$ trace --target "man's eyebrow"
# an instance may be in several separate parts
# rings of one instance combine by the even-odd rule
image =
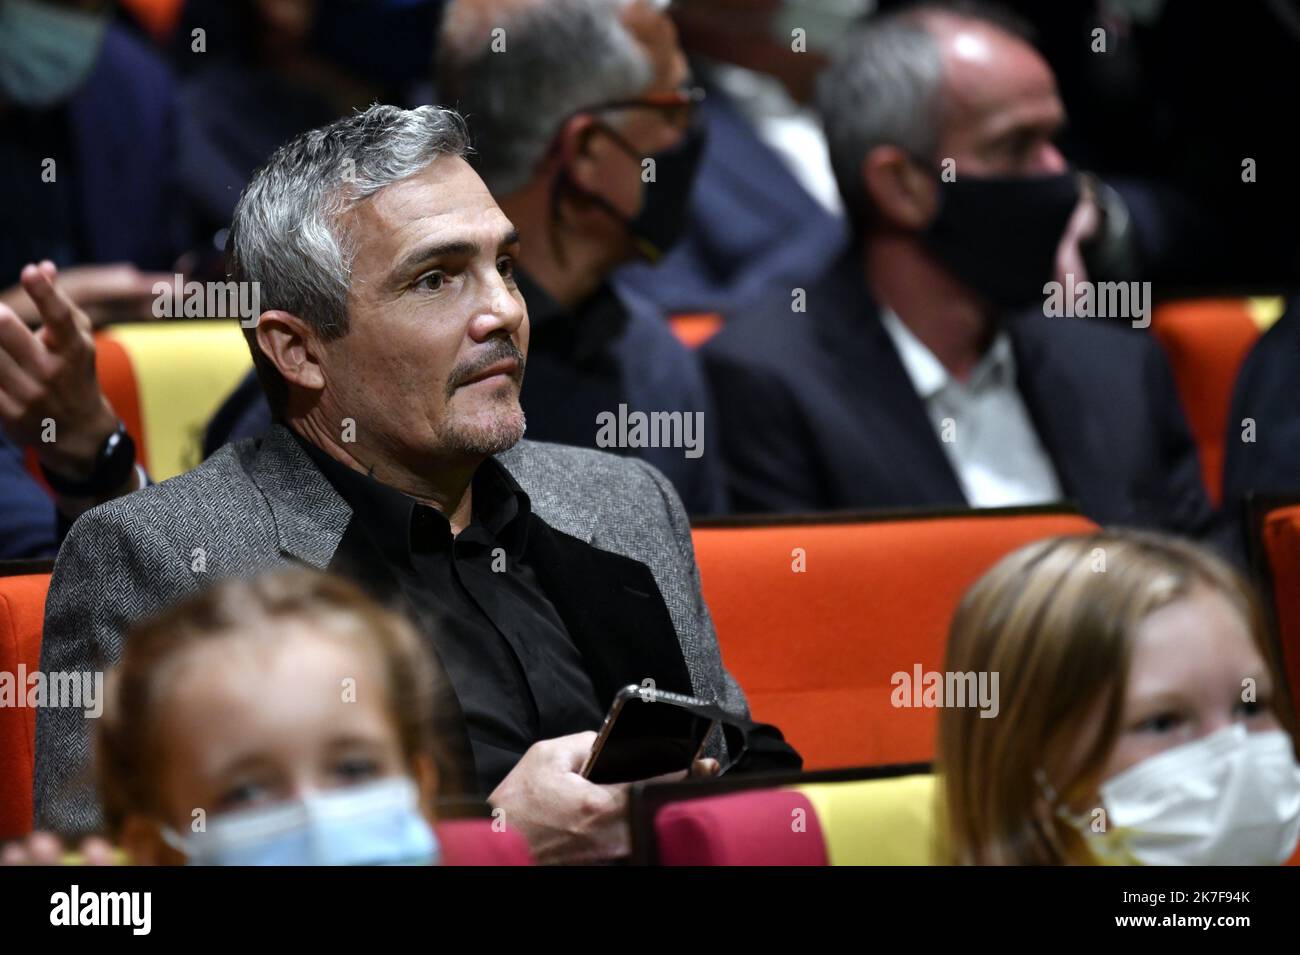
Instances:
[[[419,248],[402,259],[392,272],[393,277],[399,277],[408,274],[422,264],[431,260],[442,257],[473,257],[479,254],[482,248],[479,243],[467,240],[457,240]],[[516,244],[520,241],[518,229],[512,229],[502,235],[498,243],[499,248]]]
[[[1065,127],[1065,120],[1026,119],[1015,122],[996,132],[988,142],[991,147],[1002,147],[1016,144],[1018,140],[1028,136],[1036,137],[1041,136],[1055,141],[1063,134]]]

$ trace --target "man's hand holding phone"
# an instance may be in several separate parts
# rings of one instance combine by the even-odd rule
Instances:
[[[503,810],[505,824],[521,832],[530,843],[535,859],[542,864],[599,862],[623,858],[630,852],[630,833],[627,816],[628,783],[595,784],[581,775],[598,735],[590,731],[536,742],[488,798],[493,808]],[[721,767],[715,759],[695,760],[689,775],[705,777],[717,775]],[[687,778],[686,769],[659,777],[655,781],[673,781]]]

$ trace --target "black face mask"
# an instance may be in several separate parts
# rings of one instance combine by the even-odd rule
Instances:
[[[1077,173],[1069,171],[1058,174],[1029,177],[967,177],[939,184],[939,210],[934,220],[921,236],[922,242],[954,275],[996,307],[1010,310],[1022,307],[1042,298],[1044,284],[1052,279],[1058,246],[1081,194]]]
[[[557,185],[581,195],[594,202],[622,224],[630,234],[639,253],[650,262],[657,262],[680,239],[686,228],[691,190],[701,161],[707,138],[704,127],[697,121],[692,121],[680,140],[673,146],[647,157],[654,160],[654,180],[643,184],[643,200],[639,212],[629,219],[602,197],[578,187],[564,171]],[[643,156],[617,132],[605,125],[601,129],[622,149],[640,162]],[[559,189],[553,199],[553,214],[558,217]]]

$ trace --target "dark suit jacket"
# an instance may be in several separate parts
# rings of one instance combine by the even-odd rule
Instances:
[[[768,306],[730,324],[704,348],[706,371],[714,389],[734,509],[741,511],[808,511],[830,509],[965,505],[962,488],[873,303],[855,256],[846,254],[824,275],[806,287],[807,313],[793,313],[788,290],[774,289]],[[1162,353],[1152,338],[1131,329],[1074,319],[1048,319],[1035,314],[1008,321],[1017,365],[1018,385],[1066,495],[1077,500],[1083,513],[1099,522],[1204,533],[1211,516],[1192,442]]]
[[[728,313],[743,306],[768,283],[779,284],[792,277],[823,269],[847,243],[846,223],[830,214],[809,194],[720,89],[707,84],[707,72],[701,72],[708,95],[700,107],[709,136],[692,193],[685,232],[680,242],[656,265],[634,264],[618,270],[616,283],[655,303],[661,315],[700,311]]]
[[[1244,560],[1245,548],[1243,503],[1247,493],[1280,494],[1300,494],[1300,299],[1292,299],[1284,315],[1257,341],[1238,374],[1226,434],[1223,485],[1223,509],[1227,535],[1234,553]],[[1242,441],[1244,418],[1254,419],[1255,441]]]
[[[142,268],[169,268],[184,246],[188,225],[175,204],[175,88],[170,70],[155,53],[120,27],[110,26],[92,74],[69,104],[77,164],[76,175],[82,202],[85,253],[87,262],[129,261]]]
[[[52,557],[57,550],[59,538],[59,522],[53,502],[26,470],[22,451],[0,433],[0,560]]]

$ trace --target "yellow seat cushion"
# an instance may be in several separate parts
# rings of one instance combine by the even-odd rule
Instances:
[[[139,397],[140,416],[147,452],[147,464],[151,477],[157,482],[192,469],[201,461],[203,433],[210,418],[251,367],[251,357],[240,327],[235,321],[166,321],[110,326],[100,333],[122,347],[129,359]]]
[[[940,862],[936,805],[936,777],[925,774],[873,780],[810,784],[794,788],[806,796],[814,807],[826,841],[828,857],[832,865],[932,865]]]

